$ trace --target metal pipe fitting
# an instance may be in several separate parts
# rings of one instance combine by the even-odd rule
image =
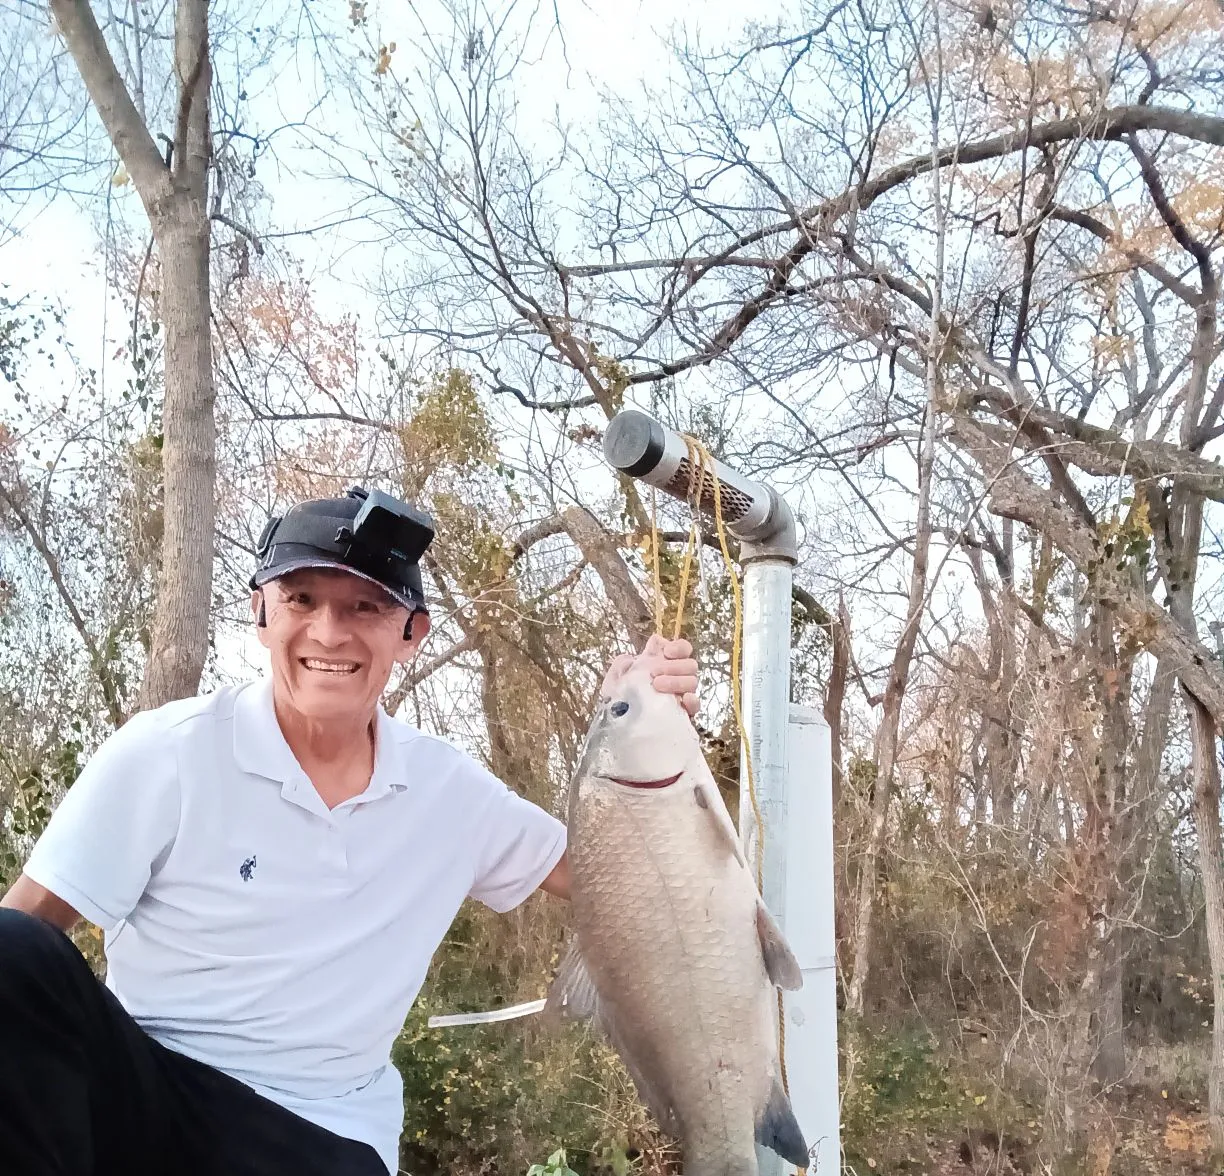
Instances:
[[[728,531],[740,541],[742,562],[768,558],[797,562],[797,540],[793,516],[784,500],[771,487],[741,475],[716,458],[703,470],[700,488],[695,485],[696,472],[682,436],[641,411],[630,409],[621,411],[610,421],[603,438],[603,452],[611,465],[625,475],[639,479],[680,500],[694,502],[702,513],[712,518],[716,512],[715,480],[718,484],[718,504]]]

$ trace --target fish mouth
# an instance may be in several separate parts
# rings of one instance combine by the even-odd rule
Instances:
[[[677,782],[684,775],[682,771],[670,777],[651,780],[633,780],[625,778],[608,777],[612,782],[629,788],[653,790],[665,788]]]

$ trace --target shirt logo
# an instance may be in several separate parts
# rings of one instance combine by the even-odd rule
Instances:
[[[257,864],[255,855],[253,855],[244,861],[240,867],[239,871],[241,879],[245,882],[250,881],[252,877]]]

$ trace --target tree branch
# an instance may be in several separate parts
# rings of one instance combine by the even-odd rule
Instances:
[[[47,543],[45,536],[26,512],[19,499],[0,481],[0,497],[21,525],[46,566],[52,582],[65,607],[70,619],[84,646],[100,686],[111,722],[118,729],[125,720],[116,683],[68,588],[56,556]]]
[[[1177,243],[1195,259],[1200,274],[1201,294],[1195,306],[1196,314],[1195,334],[1190,350],[1192,369],[1186,392],[1181,429],[1181,442],[1188,447],[1201,429],[1201,417],[1215,347],[1219,285],[1208,247],[1193,237],[1184,221],[1173,208],[1152,158],[1142,147],[1134,135],[1128,135],[1125,140],[1139,164],[1148,191],[1162,219]]]
[[[275,413],[262,410],[244,395],[242,398],[251,409],[254,419],[273,422],[280,421],[313,421],[332,420],[373,429],[393,435],[397,435],[399,431],[395,424],[341,411],[334,411]]]
[[[784,232],[796,232],[796,241],[778,260],[760,293],[747,299],[735,315],[724,322],[704,349],[678,362],[659,366],[658,372],[636,373],[631,382],[642,383],[710,362],[728,350],[788,283],[796,267],[814,250],[836,222],[853,211],[865,209],[886,193],[928,172],[954,164],[963,167],[1005,156],[1020,150],[1039,148],[1072,140],[1115,141],[1137,130],[1157,130],[1224,147],[1224,118],[1144,105],[1126,105],[1009,130],[971,143],[958,143],[910,158],[880,173],[875,177],[803,211],[800,215],[742,235],[705,263],[694,266],[677,299],[693,288],[708,272],[726,263],[742,250]]]
[[[1140,648],[1148,647],[1160,655],[1161,661],[1210,712],[1217,727],[1224,727],[1224,669],[1198,640],[1196,634],[1187,631],[1173,616],[1140,590],[1105,557],[1098,535],[1055,500],[1048,490],[1033,483],[1017,465],[1008,449],[975,423],[954,416],[950,428],[964,450],[980,467],[987,480],[989,509],[998,516],[1016,520],[1046,535],[1073,561],[1079,571],[1088,578],[1098,599],[1116,609],[1119,618]]]
[[[522,531],[511,547],[510,559],[515,562],[533,546],[544,539],[567,531],[566,522],[562,515],[556,514],[543,519]]]
[[[208,58],[207,36],[199,28],[189,27],[196,22],[182,12],[184,4],[180,1],[176,24],[181,23],[181,29],[176,29],[176,58],[194,46],[195,53],[186,77],[179,76],[181,84],[174,139],[173,166],[181,174],[188,164],[187,142],[196,95]]]
[[[461,655],[474,649],[476,645],[475,636],[470,633],[453,644],[442,653],[418,666],[415,662],[405,668],[398,685],[387,695],[385,706],[389,714],[395,715],[411,691],[417,686]]]
[[[594,517],[580,507],[570,507],[563,513],[564,527],[587,561],[600,577],[609,600],[620,616],[636,649],[641,650],[654,629],[654,622],[651,610],[642,599],[613,540]]]
[[[1147,273],[1172,293],[1191,306],[1197,305],[1200,294],[1158,263],[1127,244],[1122,237],[1103,222],[1089,213],[1060,206],[1054,206],[1049,213],[1050,218],[1083,228],[1116,249],[1134,265]]]
[[[132,179],[147,209],[168,190],[169,172],[122,79],[87,0],[49,0],[52,14],[110,139]]]
[[[1152,158],[1143,148],[1133,134],[1127,134],[1124,139],[1140,166],[1141,172],[1156,209],[1173,237],[1181,247],[1193,256],[1200,270],[1200,275],[1203,279],[1203,298],[1212,282],[1210,251],[1206,246],[1193,238],[1185,224],[1172,207]]]
[[[225,225],[241,236],[250,241],[257,255],[262,256],[264,252],[262,241],[254,232],[226,214],[215,211],[209,214],[212,221]]]
[[[1020,410],[1033,423],[1053,433],[1072,438],[1100,457],[1103,464],[1095,467],[1076,457],[1074,451],[1067,454],[1071,461],[1097,476],[1116,475],[1128,468],[1137,482],[1154,483],[1165,478],[1176,480],[1188,489],[1216,501],[1224,502],[1224,467],[1176,444],[1152,440],[1129,440],[1110,429],[1094,425],[1040,405],[1026,397],[1020,404]],[[978,397],[1000,411],[1006,411],[1015,399],[1014,388],[1008,395],[987,382],[977,388]]]
[[[540,401],[531,399],[519,389],[513,386],[500,382],[489,387],[493,393],[509,393],[525,407],[534,410],[553,412],[560,412],[572,409],[589,407],[598,403],[597,398],[593,395],[558,401]]]
[[[694,270],[709,266],[761,269],[771,269],[778,264],[778,258],[728,257],[720,256],[678,256],[667,258],[651,258],[605,263],[592,263],[572,266],[559,264],[555,267],[559,275],[566,278],[587,278],[664,269],[669,270]]]

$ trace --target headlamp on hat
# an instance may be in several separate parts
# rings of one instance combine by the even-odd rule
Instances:
[[[434,522],[427,513],[390,495],[358,486],[350,489],[343,498],[307,501],[291,508],[284,516],[271,517],[261,533],[256,552],[259,563],[249,583],[253,589],[295,571],[307,568],[340,568],[377,584],[410,611],[406,637],[411,633],[411,615],[427,613],[419,562],[435,536]]]

